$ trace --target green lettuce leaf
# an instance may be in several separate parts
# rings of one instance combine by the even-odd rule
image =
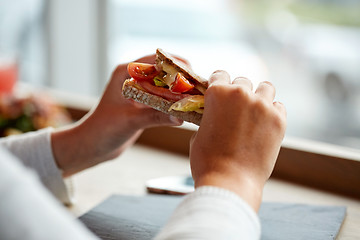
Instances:
[[[155,85],[159,87],[163,87],[167,86],[165,82],[163,82],[163,80],[158,77],[156,77],[152,80],[154,80]]]

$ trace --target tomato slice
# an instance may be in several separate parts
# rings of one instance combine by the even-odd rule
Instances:
[[[179,73],[176,74],[175,80],[172,84],[170,88],[171,91],[175,93],[182,93],[187,92],[194,88],[194,85],[187,79],[182,75]]]
[[[186,97],[191,96],[187,94],[174,93],[172,92],[168,89],[163,87],[159,87],[155,86],[151,83],[147,81],[137,81],[137,83],[149,93],[155,95],[156,95],[170,101],[174,101],[175,102],[180,100]]]
[[[147,64],[143,63],[131,62],[133,63],[129,63],[127,69],[130,76],[136,80],[143,81],[153,81],[153,78],[157,76],[159,73],[156,68],[155,65],[151,64]]]

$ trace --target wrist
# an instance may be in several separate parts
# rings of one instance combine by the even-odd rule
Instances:
[[[110,159],[114,159],[116,157],[135,141],[142,131],[129,130],[131,129],[122,127],[122,132],[115,131],[116,129],[109,127],[111,123],[107,123],[108,119],[100,119],[92,114],[89,115],[79,122],[68,127],[54,131],[51,136],[52,148],[55,160],[59,168],[63,173],[63,177],[66,177],[93,166]]]
[[[97,142],[100,142],[102,137],[98,135],[93,135],[96,134],[96,128],[92,127],[87,124],[85,120],[67,127],[59,129],[53,132],[51,136],[52,148],[55,160],[59,168],[63,173],[63,177],[67,177],[72,175],[85,169],[97,164],[99,160],[100,151],[98,149]]]
[[[88,148],[82,144],[81,139],[81,133],[78,125],[72,125],[68,127],[55,130],[51,135],[51,141],[52,149],[55,161],[58,167],[63,173],[63,178],[71,175],[78,171],[77,163],[79,158],[86,158],[85,154]]]
[[[212,173],[208,173],[200,177],[194,178],[195,184],[195,188],[206,186],[213,186],[225,189],[231,191],[239,196],[245,201],[257,212],[259,209],[261,203],[262,195],[264,184],[261,183],[261,181],[257,181],[250,177],[245,175],[241,175],[237,174],[233,176],[230,174]]]

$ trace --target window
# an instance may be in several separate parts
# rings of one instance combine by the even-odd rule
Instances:
[[[234,77],[239,75],[248,76],[258,82],[265,80],[267,76],[266,69],[262,60],[257,54],[254,48],[242,39],[243,32],[237,17],[233,2],[228,0],[158,0],[154,1],[138,0],[111,0],[108,7],[109,39],[108,53],[110,70],[118,63],[133,60],[146,54],[154,53],[157,48],[161,48],[169,52],[180,54],[190,60],[195,71],[200,75],[207,78],[215,69],[226,69]]]
[[[0,5],[0,64],[11,64],[15,65],[19,72],[19,78],[25,82],[30,82],[36,85],[42,85],[46,83],[47,66],[46,55],[46,44],[44,32],[44,1],[40,0],[21,0],[17,1],[7,0],[1,0]]]
[[[358,12],[360,4],[357,0],[310,1],[222,0],[79,0],[75,1],[67,0],[22,0],[15,1],[3,0],[0,12],[0,53],[7,49],[16,49],[15,54],[21,61],[21,80],[38,85],[44,85],[63,90],[88,95],[99,95],[117,63],[130,61],[147,54],[154,53],[156,48],[160,47],[167,51],[182,55],[190,60],[196,73],[207,78],[214,70],[221,69],[227,70],[232,77],[245,76],[249,78],[256,84],[262,81],[271,80],[277,88],[277,99],[285,103],[288,113],[288,135],[328,142],[359,150],[360,142],[360,71],[358,66],[360,61],[360,16]],[[10,37],[19,29],[23,29],[23,33],[17,35],[16,39]]]
[[[308,138],[354,148],[359,149],[360,145],[360,69],[358,65],[360,61],[360,17],[359,13],[360,5],[359,1],[353,0],[342,1],[338,0],[326,1],[322,0],[314,1],[255,1],[247,0],[238,5],[239,15],[244,23],[246,22],[247,35],[268,67],[270,79],[277,87],[278,99],[284,102],[287,107],[288,115],[288,128],[287,135]]]
[[[360,147],[360,70],[357,66],[360,61],[360,16],[357,10],[360,6],[358,1],[253,1],[249,0],[239,1],[223,1],[209,0],[180,1],[112,0],[109,3],[108,20],[109,34],[108,49],[109,69],[113,68],[117,63],[131,60],[154,51],[158,46],[170,52],[182,54],[190,59],[196,72],[205,77],[209,76],[211,72],[217,69],[224,69],[230,72],[231,76],[247,76],[256,84],[261,81],[271,80],[277,87],[277,99],[285,103],[288,113],[288,135],[318,140],[355,148]]]

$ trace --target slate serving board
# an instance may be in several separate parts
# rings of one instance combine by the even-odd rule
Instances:
[[[143,240],[152,239],[166,222],[183,197],[158,195],[136,196],[113,195],[87,213],[80,217],[80,220],[93,232],[102,239],[107,240]],[[321,206],[297,204],[274,203],[266,202],[263,203],[259,212],[262,228],[262,240],[301,240],[305,239],[320,240],[336,239],[338,233],[346,213],[346,208],[341,206]]]

